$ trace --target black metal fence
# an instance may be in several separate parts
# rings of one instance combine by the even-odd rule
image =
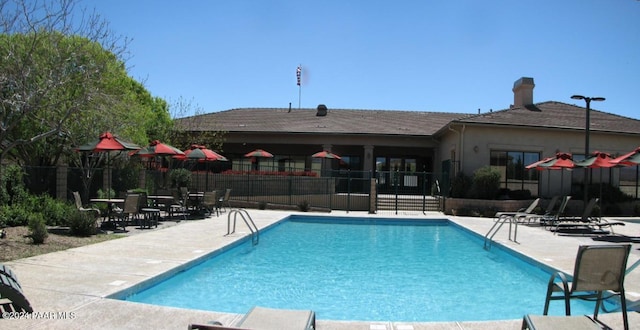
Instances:
[[[377,189],[376,208],[380,213],[385,211],[397,214],[402,211],[419,211],[424,213],[430,211],[438,211],[442,210],[442,203],[440,185],[441,178],[436,174],[429,172],[380,171],[376,173],[376,185]]]
[[[353,211],[393,211],[404,210],[425,211],[438,210],[438,201],[433,195],[439,195],[437,188],[438,177],[434,173],[424,172],[377,172],[342,170],[326,170],[319,173],[306,171],[232,171],[220,173],[213,173],[209,171],[193,171],[191,177],[190,190],[199,191],[219,191],[232,190],[231,200],[240,206],[273,208],[284,207],[294,208],[307,206],[314,208]],[[25,184],[31,192],[39,194],[46,193],[54,197],[60,192],[59,187],[63,183],[65,196],[58,196],[71,201],[73,191],[80,191],[85,198],[97,196],[100,190],[105,191],[104,169],[100,168],[94,170],[87,179],[90,183],[88,190],[84,188],[83,172],[77,168],[66,168],[66,181],[62,183],[58,181],[59,170],[55,167],[25,167]],[[145,188],[152,194],[158,191],[171,188],[170,175],[167,171],[131,169],[111,169],[111,181],[110,186],[116,195],[121,195],[128,190],[138,188]],[[376,183],[373,197],[372,195],[372,182]],[[375,202],[374,206],[371,205],[372,197]]]

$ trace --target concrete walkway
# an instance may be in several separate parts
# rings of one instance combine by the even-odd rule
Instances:
[[[37,319],[0,320],[0,328],[25,329],[39,328],[56,329],[138,329],[142,328],[165,329],[186,329],[189,323],[205,323],[215,320],[227,325],[234,325],[243,315],[164,307],[117,300],[106,298],[121,292],[134,292],[159,276],[174,273],[181,268],[197,262],[208,254],[240,240],[250,234],[244,224],[238,222],[238,233],[227,237],[227,218],[224,214],[219,217],[212,217],[202,220],[190,220],[156,230],[136,231],[132,226],[129,236],[96,244],[5,263],[16,273],[33,308],[39,312]],[[517,243],[508,240],[508,232],[505,228],[495,236],[495,241],[557,269],[572,273],[578,245],[609,243],[594,240],[590,237],[571,237],[556,235],[539,227],[520,225],[518,229]],[[317,322],[317,330],[362,329],[395,329],[399,330],[456,329],[520,329],[521,319],[500,321],[411,323],[403,322],[355,322],[324,320],[320,318]],[[447,218],[483,236],[493,224],[493,219],[445,216],[440,213],[419,214],[398,215],[394,217],[431,218]],[[264,228],[295,212],[249,210],[259,228]],[[640,267],[626,275],[626,287],[628,300],[640,301]],[[617,233],[639,238],[640,234],[640,222],[628,222],[626,226],[614,227]],[[600,319],[614,329],[622,329],[622,318],[619,313],[601,314]],[[640,259],[640,244],[634,242],[632,252],[628,262],[630,266]],[[629,312],[631,329],[640,329],[640,313]],[[357,212],[334,212],[329,215],[360,216],[378,216]],[[389,214],[378,215],[389,218]],[[530,312],[541,314],[541,310]]]

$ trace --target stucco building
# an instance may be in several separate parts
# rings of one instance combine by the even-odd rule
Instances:
[[[232,161],[228,166],[239,169],[250,161],[242,155],[258,147],[267,150],[276,156],[263,164],[273,165],[277,170],[316,171],[328,168],[367,172],[378,174],[390,171],[432,173],[434,178],[439,178],[445,187],[448,180],[460,171],[470,176],[478,168],[488,165],[498,168],[502,174],[503,187],[515,190],[529,189],[533,195],[546,196],[569,193],[573,186],[582,182],[582,171],[528,171],[523,167],[537,160],[554,155],[558,152],[571,152],[576,160],[584,159],[586,110],[583,104],[577,105],[554,101],[534,102],[534,79],[523,77],[515,82],[512,89],[514,100],[513,104],[502,110],[474,114],[409,111],[336,109],[320,105],[315,109],[253,108],[234,109],[179,119],[195,134],[201,131],[225,131],[224,155]],[[601,151],[616,155],[628,152],[640,146],[640,120],[591,109],[590,114],[590,152]],[[592,173],[591,178],[623,185],[628,193],[637,198],[637,171],[637,167]],[[343,157],[341,162],[325,161],[311,158],[311,154],[326,149]],[[415,186],[414,181],[399,180],[399,185]]]

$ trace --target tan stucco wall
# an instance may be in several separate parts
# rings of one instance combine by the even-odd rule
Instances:
[[[451,150],[455,150],[463,173],[470,175],[477,169],[490,164],[490,151],[498,150],[539,152],[542,157],[552,157],[558,152],[568,152],[578,154],[584,154],[585,136],[585,131],[518,127],[470,125],[455,125],[451,127],[456,131],[446,130],[441,139],[440,155],[444,161],[450,158]],[[614,156],[631,151],[640,146],[640,136],[635,136],[612,133],[605,133],[592,130],[590,134],[590,151],[601,151],[610,153]],[[549,189],[549,194],[569,193],[571,185],[571,173],[559,171],[544,171],[540,180],[541,190],[545,192]],[[612,172],[614,180],[618,180],[615,168]]]

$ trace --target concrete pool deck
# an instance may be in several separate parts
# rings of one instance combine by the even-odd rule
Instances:
[[[161,229],[140,231],[131,227],[130,236],[100,243],[4,263],[16,273],[25,293],[35,311],[39,312],[38,319],[0,320],[0,325],[6,324],[13,329],[45,328],[50,329],[136,329],[143,328],[166,329],[186,329],[188,324],[218,321],[229,326],[234,325],[243,315],[166,307],[109,299],[108,297],[124,290],[134,291],[155,278],[185,264],[192,263],[212,252],[241,239],[249,234],[247,227],[239,220],[236,234],[227,237],[227,217],[224,213],[220,217],[183,221],[175,226],[168,226]],[[609,243],[584,236],[560,236],[539,227],[520,225],[518,229],[517,243],[508,240],[508,228],[504,228],[494,237],[495,241],[555,268],[572,273],[578,245]],[[389,329],[406,330],[455,329],[520,329],[521,319],[496,321],[458,322],[434,322],[418,323],[386,321],[336,321],[322,319],[322,315],[318,315],[317,330],[363,329],[368,330]],[[366,213],[334,211],[328,215],[337,216],[395,217],[448,219],[483,236],[493,224],[493,219],[446,216],[440,213],[394,215],[388,214],[370,215]],[[248,210],[258,227],[264,228],[295,212]],[[626,275],[627,300],[640,302],[640,266]],[[640,222],[630,218],[625,226],[615,226],[615,233],[637,238],[636,242],[640,242]],[[600,314],[600,319],[613,329],[622,329],[622,316],[618,313]],[[634,243],[628,262],[629,267],[640,260],[640,243]],[[631,328],[640,329],[640,313],[628,312]],[[541,314],[544,301],[540,302],[540,310],[531,311],[532,314]]]

